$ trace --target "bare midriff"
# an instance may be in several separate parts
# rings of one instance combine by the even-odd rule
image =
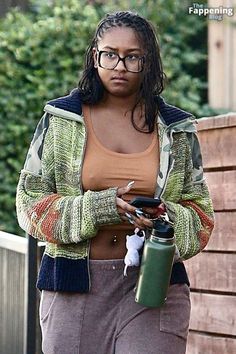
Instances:
[[[84,190],[103,190],[114,186],[121,187],[126,185],[132,180],[136,181],[129,193],[123,195],[123,199],[128,202],[136,196],[140,195],[153,197],[154,195],[159,164],[159,146],[156,127],[154,132],[150,134],[141,133],[134,129],[131,123],[126,117],[121,119],[126,119],[123,125],[117,124],[113,113],[110,120],[102,111],[93,109],[93,115],[88,106],[83,106],[83,112],[87,133],[87,141],[82,171],[82,182]],[[132,235],[134,232],[134,226],[127,221],[121,223],[116,225],[104,225],[100,227],[95,237],[91,238],[90,255],[90,259],[120,259],[125,257],[126,251],[126,235]]]
[[[125,232],[121,230],[115,230],[112,232],[109,230],[99,230],[96,236],[91,240],[90,255],[90,259],[120,259],[125,257],[126,251],[126,234],[132,234],[133,232],[129,230]]]

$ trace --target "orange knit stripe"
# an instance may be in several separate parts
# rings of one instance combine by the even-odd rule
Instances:
[[[200,218],[203,229],[199,231],[198,236],[199,236],[200,244],[200,248],[201,250],[204,249],[208,242],[212,231],[214,226],[214,220],[209,217],[208,216],[207,214],[203,212],[201,208],[193,202],[191,201],[181,201],[180,204],[184,206],[189,206],[195,210]]]
[[[48,242],[54,243],[58,243],[58,239],[57,241],[53,236],[55,226],[57,221],[58,221],[60,214],[53,206],[53,203],[61,197],[57,194],[53,194],[48,196],[47,196],[36,203],[30,213],[30,218],[33,214],[34,216],[32,221],[32,225],[39,230],[40,233],[45,237]],[[44,216],[44,215],[46,211],[46,216]]]

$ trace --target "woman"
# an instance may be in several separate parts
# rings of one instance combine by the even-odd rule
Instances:
[[[131,12],[118,12],[107,16],[99,23],[94,37],[87,51],[85,67],[78,89],[73,90],[71,94],[49,102],[44,108],[45,112],[37,127],[17,188],[17,213],[20,226],[31,235],[46,242],[46,248],[41,264],[37,285],[42,292],[40,307],[43,353],[48,354],[144,354],[185,354],[190,311],[188,278],[182,261],[195,255],[205,247],[213,227],[213,210],[207,187],[203,177],[200,151],[192,115],[168,104],[159,96],[163,89],[163,72],[159,48],[152,25],[139,15]],[[166,305],[160,308],[147,308],[135,302],[134,288],[138,278],[139,266],[128,267],[127,277],[123,277],[124,259],[126,252],[126,235],[133,235],[136,227],[148,233],[153,224],[151,219],[163,213],[164,210],[174,225],[177,253],[173,267]],[[157,208],[143,208],[145,215],[138,216],[136,208],[129,203],[132,198],[140,195],[162,199],[162,205]]]

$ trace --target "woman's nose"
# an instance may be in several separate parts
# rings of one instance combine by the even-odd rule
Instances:
[[[116,64],[115,70],[126,71],[127,70],[125,66],[125,63],[121,60],[120,59],[117,65]]]

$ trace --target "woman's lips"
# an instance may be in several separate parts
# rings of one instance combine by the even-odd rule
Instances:
[[[127,82],[128,80],[122,77],[114,77],[110,80],[114,81],[119,82]]]

